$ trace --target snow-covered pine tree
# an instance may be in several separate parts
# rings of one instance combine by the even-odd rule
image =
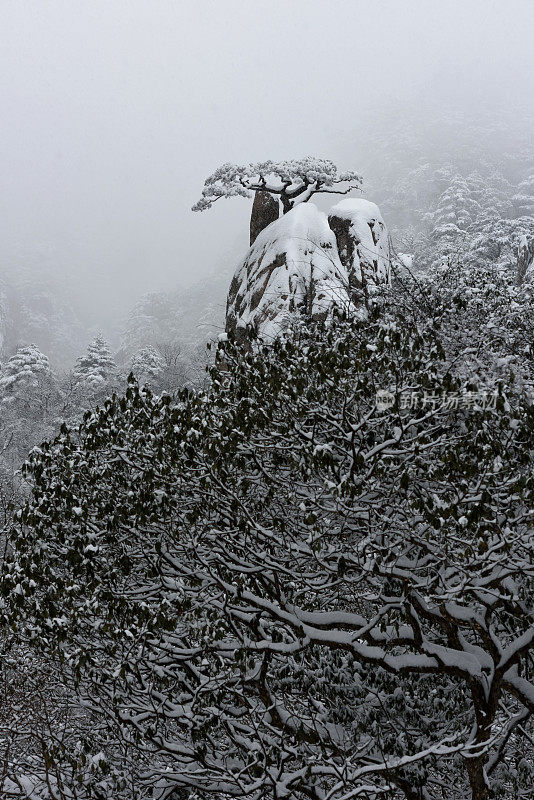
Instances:
[[[468,175],[466,182],[469,188],[471,198],[478,203],[479,209],[472,219],[471,226],[477,226],[486,219],[501,218],[508,218],[512,216],[513,208],[511,199],[512,189],[511,185],[502,174],[495,172],[488,176],[484,176],[475,171]]]
[[[511,244],[516,238],[511,230],[511,217],[513,213],[510,184],[502,175],[496,172],[487,177],[473,171],[466,177],[455,175],[446,189],[436,201],[434,209],[425,215],[426,222],[430,224],[431,241],[429,251],[433,251],[433,260],[437,263],[450,262],[452,257],[458,262],[489,262],[509,265],[514,261]]]
[[[19,348],[6,363],[0,373],[0,400],[4,403],[19,403],[26,404],[31,403],[35,393],[44,387],[48,387],[52,379],[49,361],[48,357],[42,353],[36,345],[32,344]]]
[[[247,165],[240,165],[225,163],[206,179],[201,197],[192,208],[193,212],[209,209],[218,199],[238,196],[249,197],[257,192],[266,192],[280,200],[284,214],[292,209],[294,205],[309,200],[315,193],[347,194],[354,189],[360,189],[362,180],[361,176],[353,171],[339,171],[336,165],[329,159],[307,157],[303,158],[275,162],[271,160]]]
[[[165,369],[166,365],[165,361],[161,354],[153,347],[147,346],[136,353],[131,362],[131,370],[134,375],[141,385],[146,384],[153,387],[157,384]]]
[[[92,392],[98,392],[108,387],[113,378],[116,376],[117,368],[107,344],[102,335],[98,335],[88,346],[86,354],[78,359],[74,368],[73,375],[76,385]]]
[[[521,216],[534,216],[534,167],[531,167],[522,181],[518,185],[517,192],[513,197],[513,201],[517,214]]]
[[[471,225],[477,218],[481,211],[481,207],[474,194],[473,189],[468,180],[457,174],[452,179],[448,187],[438,198],[435,208],[425,216],[432,225],[433,236],[438,240],[460,235],[468,230]]]

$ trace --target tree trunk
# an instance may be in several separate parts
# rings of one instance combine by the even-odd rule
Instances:
[[[471,790],[471,800],[487,800],[490,796],[484,775],[484,766],[486,757],[470,759],[467,762],[467,769]]]
[[[250,245],[252,245],[261,231],[271,223],[279,218],[279,202],[271,194],[265,191],[256,191],[255,194],[252,209],[250,223]]]

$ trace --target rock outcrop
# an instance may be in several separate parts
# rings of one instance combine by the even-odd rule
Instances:
[[[339,258],[335,236],[328,224],[327,216],[309,202],[298,205],[259,233],[232,281],[227,302],[226,331],[235,333],[238,340],[245,337],[249,325],[265,340],[272,339],[282,331],[296,312],[313,319],[325,319],[334,307],[346,308],[350,306],[347,271]]]
[[[530,239],[525,235],[521,237],[518,248],[517,267],[517,283],[520,285],[527,280],[531,282],[534,277],[534,239]]]
[[[330,227],[335,234],[340,260],[347,272],[351,296],[354,302],[359,304],[372,293],[374,287],[380,284],[389,284],[391,276],[390,263],[390,251],[388,233],[377,204],[361,198],[351,198],[343,200],[332,207],[329,213],[328,220]]]
[[[272,195],[264,191],[255,192],[250,222],[250,245],[252,246],[260,232],[265,229],[268,225],[277,220],[280,212],[279,203]]]

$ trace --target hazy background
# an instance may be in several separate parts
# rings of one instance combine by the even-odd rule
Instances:
[[[490,114],[498,127],[500,115],[517,108],[532,112],[534,91],[533,0],[445,0],[440,3],[421,0],[145,0],[0,0],[0,274],[26,269],[32,275],[59,274],[74,305],[91,326],[114,324],[144,291],[186,286],[217,269],[230,267],[248,244],[248,203],[242,199],[218,203],[209,212],[193,214],[189,208],[199,197],[205,177],[224,161],[238,162],[317,155],[339,161],[342,167],[373,170],[374,144],[410,118],[435,137],[432,121],[437,113]]]

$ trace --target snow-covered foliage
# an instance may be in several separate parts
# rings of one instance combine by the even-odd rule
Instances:
[[[113,359],[109,348],[103,336],[99,335],[88,345],[86,354],[78,359],[75,367],[73,371],[73,376],[76,384],[92,392],[97,392],[105,389],[116,374],[117,367]]]
[[[4,403],[9,403],[17,401],[28,402],[32,394],[50,380],[51,376],[49,360],[35,345],[19,348],[13,356],[9,359],[0,372],[0,400]]]
[[[534,687],[530,666],[534,644],[534,413],[526,388],[505,365],[485,380],[466,374],[453,334],[455,326],[476,328],[484,309],[479,289],[453,277],[435,290],[414,283],[362,321],[333,317],[327,326],[309,324],[249,353],[221,340],[209,390],[181,395],[177,404],[131,385],[124,398],[112,398],[76,432],[64,428],[55,443],[34,453],[25,472],[34,489],[11,534],[13,550],[1,583],[10,619],[22,620],[35,643],[60,655],[116,744],[113,767],[160,800],[179,790],[226,796],[317,798],[484,798],[489,785],[498,797],[527,796],[532,783]],[[482,327],[470,346],[529,362],[507,293],[496,290],[492,319],[505,321],[497,335]],[[107,797],[132,797],[120,785]],[[390,405],[379,404],[380,391],[392,399]]]
[[[0,638],[2,649],[0,664],[1,693],[0,712],[0,797],[4,800],[76,800],[82,791],[84,796],[98,797],[98,790],[111,789],[111,783],[102,772],[105,760],[103,753],[95,750],[92,744],[101,727],[99,720],[82,707],[75,696],[63,682],[59,665],[50,659],[45,659],[32,648],[16,646],[11,637],[2,631]],[[85,764],[82,777],[79,767]]]
[[[227,305],[227,331],[244,333],[250,327],[259,337],[271,340],[287,326],[295,314],[301,314],[312,319],[325,319],[334,307],[348,309],[350,304],[347,272],[339,259],[335,237],[328,224],[327,218],[312,202],[297,206],[279,219],[269,225],[260,233],[235,274],[230,287]]]
[[[58,387],[58,381],[51,371],[47,357],[34,345],[17,349],[0,370],[0,547],[3,547],[2,534],[2,518],[6,516],[11,505],[15,501],[20,483],[16,473],[30,449],[52,435],[57,428],[57,420],[61,415],[62,405]]]
[[[523,235],[534,236],[534,216],[515,216],[511,184],[498,171],[484,177],[474,171],[464,176],[452,172],[448,178],[441,176],[439,183],[442,192],[435,196],[429,210],[422,214],[419,223],[410,227],[394,231],[394,240],[399,248],[414,253],[414,270],[432,273],[442,265],[452,264],[471,266],[495,265],[512,271],[516,268],[519,241]]]
[[[437,274],[413,280],[409,274],[400,275],[395,287],[395,295],[403,297],[402,303],[417,303],[421,312],[431,315],[439,327],[441,343],[458,376],[479,386],[488,385],[502,381],[520,386],[525,395],[534,401],[533,355],[534,351],[534,307],[530,298],[531,288],[527,283],[518,289],[515,273],[497,265],[459,264],[453,262],[440,268]]]
[[[335,164],[330,160],[310,157],[300,159],[274,162],[268,161],[246,165],[224,164],[220,167],[206,180],[201,199],[192,207],[194,211],[208,210],[217,199],[237,196],[250,197],[253,191],[266,191],[280,198],[285,213],[298,203],[307,201],[315,192],[345,194],[354,189],[360,189],[362,177],[354,171],[340,172]],[[343,184],[347,184],[343,189],[339,186]]]
[[[363,198],[350,198],[339,202],[330,209],[328,217],[329,224],[336,235],[340,259],[347,270],[351,289],[362,292],[367,297],[378,284],[390,284],[391,274],[390,264],[391,260],[388,232],[377,205]]]

